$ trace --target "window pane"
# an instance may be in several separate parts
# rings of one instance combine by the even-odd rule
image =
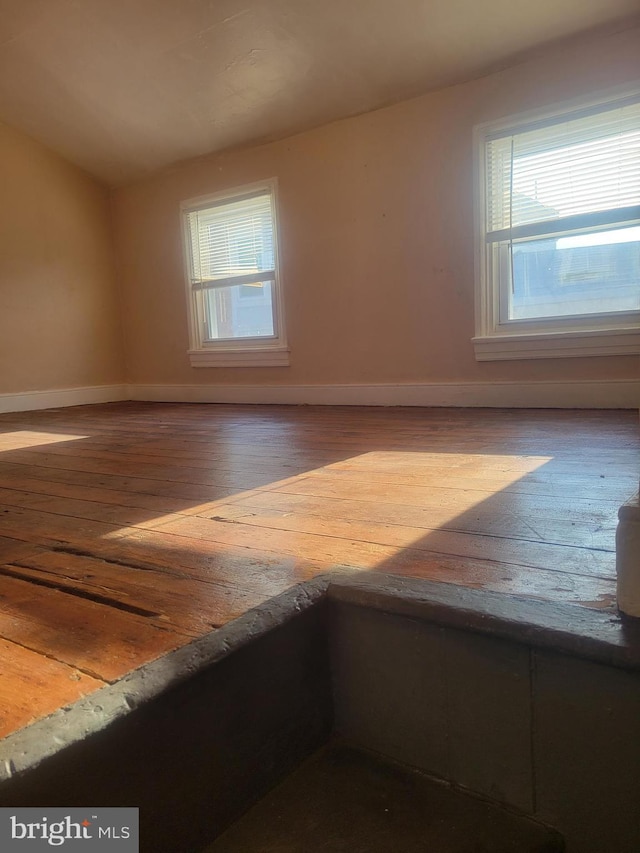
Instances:
[[[513,286],[509,302],[509,319],[527,319],[640,310],[640,226],[610,231],[516,242],[513,245]]]
[[[512,214],[513,225],[635,205],[640,202],[640,130],[612,135],[606,138],[561,145],[533,154],[518,154],[518,147],[528,134],[516,138],[512,174],[513,185]]]
[[[273,315],[272,282],[258,282],[250,285],[233,285],[207,290],[203,293],[208,332],[208,340],[215,340],[254,337],[269,337],[275,335]]]
[[[274,240],[271,195],[264,194],[255,197],[229,202],[210,208],[192,212],[188,215],[192,249],[194,280],[203,281],[255,272],[263,272],[274,269]]]
[[[565,217],[618,209],[640,204],[640,103],[634,103],[592,114],[518,132],[517,128],[503,136],[488,140],[486,149],[487,203],[487,231],[498,231],[537,222],[546,222]]]

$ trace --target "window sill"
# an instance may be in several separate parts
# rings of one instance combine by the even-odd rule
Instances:
[[[191,367],[284,367],[290,364],[288,347],[259,347],[255,346],[242,349],[228,348],[224,349],[220,348],[188,350]]]
[[[640,329],[628,329],[579,331],[529,334],[498,334],[474,337],[472,341],[474,346],[476,361],[482,361],[580,357],[623,355],[640,355]]]

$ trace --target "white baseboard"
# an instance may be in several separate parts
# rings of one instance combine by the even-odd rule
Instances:
[[[0,413],[16,412],[127,400],[141,401],[316,405],[539,408],[609,408],[638,409],[640,405],[640,380],[585,381],[562,382],[431,383],[327,385],[192,385],[150,384],[114,385],[5,394],[0,394]]]
[[[392,406],[567,408],[611,408],[638,409],[640,405],[640,380],[585,381],[536,382],[371,384],[337,385],[203,385],[199,384],[179,385],[141,384],[129,386],[129,399],[137,401],[333,405]]]
[[[119,385],[98,386],[15,393],[6,393],[0,394],[0,413],[16,412],[90,404],[127,400],[129,393],[127,386],[123,384]]]

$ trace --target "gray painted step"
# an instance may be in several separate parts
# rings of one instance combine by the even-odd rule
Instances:
[[[340,743],[318,752],[213,842],[203,853],[555,853],[564,849],[561,837],[555,832],[529,819],[505,810],[496,805],[462,793],[412,770]]]

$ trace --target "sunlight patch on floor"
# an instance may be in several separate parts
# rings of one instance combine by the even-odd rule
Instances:
[[[67,434],[25,430],[19,430],[17,431],[4,433],[0,434],[0,451],[18,450],[90,438],[90,435]]]
[[[452,491],[447,490],[446,469],[459,469],[468,461],[477,466],[478,454],[446,454],[373,451],[249,489],[241,490],[216,500],[198,503],[179,513],[161,514],[140,522],[132,527],[160,531],[167,528],[179,534],[186,516],[207,521],[251,523],[252,516],[256,527],[287,529],[281,520],[292,515],[310,515],[318,518],[318,502],[332,502],[348,499],[350,504],[360,503],[364,514],[359,523],[366,523],[367,502],[386,500],[394,505],[402,504],[404,493],[408,503],[415,504],[425,489],[430,489],[428,507],[432,520],[428,528],[413,528],[407,525],[403,536],[397,531],[394,544],[399,551],[425,535],[425,530],[445,526],[464,513],[485,502],[508,486],[547,464],[553,457],[548,456],[524,457],[509,455],[480,456],[485,461],[489,460],[491,476],[486,482],[481,480],[472,488],[461,488],[452,482]],[[373,485],[366,480],[373,474],[384,477],[385,469],[389,472],[387,485]],[[386,522],[376,513],[376,524],[370,519],[372,527],[387,523],[396,526],[398,522],[390,519]],[[128,526],[107,534],[104,538],[120,538],[123,531],[133,529]],[[444,473],[440,476],[440,466],[421,468],[422,463],[440,461]],[[418,479],[409,484],[403,479],[408,472]],[[437,489],[429,479],[437,472],[439,477]],[[322,535],[333,535],[329,532],[323,534],[321,522],[316,522],[316,531]],[[518,494],[514,494],[511,501],[515,509],[518,502]],[[411,468],[403,471],[403,462],[413,462]],[[206,537],[205,530],[190,533]],[[426,482],[419,482],[422,474]],[[363,478],[357,479],[361,470]]]
[[[397,473],[429,473],[437,469],[455,469],[458,473],[466,468],[484,472],[491,471],[494,476],[504,478],[505,486],[514,483],[524,475],[531,473],[553,460],[554,456],[542,455],[499,454],[467,453],[462,452],[450,453],[445,450],[440,452],[402,451],[372,451],[325,466],[327,470],[346,470],[379,471],[388,470]]]

